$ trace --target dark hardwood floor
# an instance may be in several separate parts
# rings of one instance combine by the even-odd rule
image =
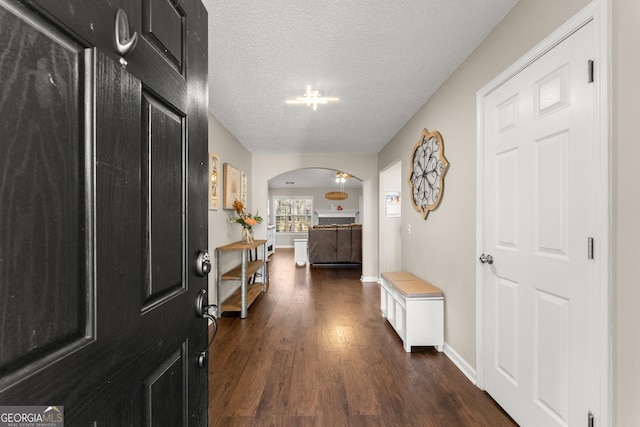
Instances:
[[[315,426],[319,427],[384,426],[512,426],[516,425],[489,397],[470,382],[446,356],[432,348],[421,348],[407,354],[396,334],[380,314],[378,284],[360,282],[361,268],[341,268],[295,267],[292,250],[278,249],[269,264],[270,287],[250,308],[248,318],[224,317],[218,320],[219,330],[210,354],[210,406],[209,412],[210,426]]]

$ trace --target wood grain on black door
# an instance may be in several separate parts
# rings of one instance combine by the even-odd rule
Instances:
[[[205,426],[207,422],[207,369],[198,368],[198,356],[206,345],[207,323],[195,313],[195,299],[207,280],[195,274],[195,260],[200,249],[206,248],[206,153],[207,149],[206,86],[206,12],[198,0],[76,1],[0,1],[0,39],[4,45],[0,61],[0,255],[0,405],[64,405],[66,425],[104,425]],[[127,13],[132,33],[137,31],[139,39],[124,68],[113,46],[115,15],[119,7]]]

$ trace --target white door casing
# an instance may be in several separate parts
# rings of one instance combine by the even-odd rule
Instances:
[[[593,4],[478,93],[478,255],[489,252],[496,262],[491,265],[478,263],[477,275],[478,327],[478,385],[488,391],[521,425],[550,426],[583,425],[591,411],[601,425],[607,425],[610,418],[610,371],[608,321],[608,147],[606,113],[606,66],[595,67],[595,82],[588,82],[588,60],[603,63],[603,3]],[[596,239],[594,259],[588,259],[588,238]]]
[[[401,217],[388,216],[386,202],[387,191],[398,192],[402,189],[401,166],[401,161],[398,160],[380,172],[379,177],[379,248],[379,264],[380,272],[397,271],[401,270],[401,241],[402,237],[401,228]]]

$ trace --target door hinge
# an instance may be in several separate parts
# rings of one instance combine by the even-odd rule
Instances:
[[[594,61],[592,60],[588,60],[588,83],[593,83],[594,81]]]
[[[594,258],[594,239],[593,237],[589,237],[588,240],[588,258],[589,260],[593,260]]]
[[[592,413],[590,411],[588,414],[588,427],[595,427],[595,419]]]

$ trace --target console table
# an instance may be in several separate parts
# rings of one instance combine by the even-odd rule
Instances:
[[[246,318],[248,308],[262,292],[267,291],[268,281],[268,272],[266,262],[267,258],[266,245],[267,240],[257,240],[249,244],[240,241],[225,245],[216,248],[216,287],[218,306],[217,314],[219,318],[224,311],[240,311],[240,318]],[[234,252],[241,251],[241,264],[224,273],[220,270],[222,254],[233,251]],[[220,291],[221,285],[224,280],[240,280],[241,286],[228,298],[222,302],[220,300],[221,296]],[[249,283],[249,279],[262,268],[262,283]],[[250,260],[250,251],[256,250],[256,260]],[[257,250],[261,245],[262,249],[262,259],[258,259]]]

